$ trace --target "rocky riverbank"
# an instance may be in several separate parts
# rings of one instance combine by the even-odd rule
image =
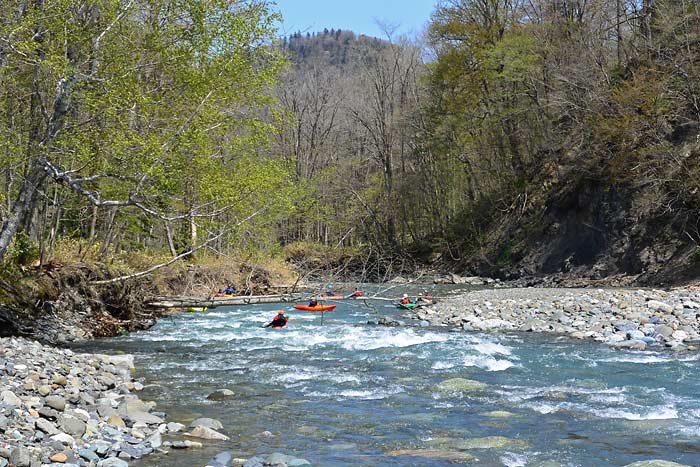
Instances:
[[[0,339],[0,467],[76,466],[127,467],[129,461],[155,452],[166,453],[171,449],[197,448],[203,445],[190,439],[213,440],[227,440],[226,436],[216,431],[219,422],[208,419],[195,420],[190,424],[191,432],[183,433],[186,425],[165,421],[167,415],[154,411],[155,403],[142,401],[135,393],[143,389],[143,384],[132,379],[133,360],[131,356],[112,356],[76,353],[66,349],[59,349],[21,338]]]
[[[430,307],[419,308],[413,311],[413,318],[420,320],[421,325],[434,325],[455,327],[468,331],[512,331],[557,333],[579,339],[593,339],[616,347],[640,350],[650,347],[666,347],[676,350],[700,350],[700,291],[689,289],[666,291],[646,289],[550,289],[526,288],[519,289],[480,290],[445,299]]]

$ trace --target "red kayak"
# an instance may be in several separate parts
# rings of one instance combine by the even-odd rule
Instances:
[[[336,307],[336,305],[318,305],[314,306],[302,305],[297,305],[293,307],[298,310],[318,312],[322,312],[334,310]]]

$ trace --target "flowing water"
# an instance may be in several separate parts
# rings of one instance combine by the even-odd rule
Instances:
[[[204,314],[179,314],[163,320],[149,331],[89,344],[89,350],[132,353],[136,355],[137,375],[154,384],[142,397],[156,400],[172,421],[188,421],[201,415],[222,420],[230,441],[147,459],[134,466],[203,466],[215,453],[229,449],[237,458],[278,451],[307,459],[317,466],[535,466],[548,460],[564,466],[620,466],[645,459],[661,459],[700,466],[700,363],[698,354],[614,351],[602,345],[553,337],[449,332],[447,328],[385,327],[366,325],[369,318],[400,312],[383,305],[375,311],[345,301],[321,323],[321,315],[291,310],[289,327],[278,330],[261,328],[279,308],[271,305],[216,309]],[[443,392],[437,385],[450,378],[465,378],[487,384],[481,391]],[[211,391],[225,387],[237,393],[234,399],[216,402],[205,399]]]

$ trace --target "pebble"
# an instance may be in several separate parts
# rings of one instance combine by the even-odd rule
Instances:
[[[160,426],[173,432],[179,431],[185,425],[173,423],[165,425],[163,421],[164,414],[151,413],[156,404],[142,401],[129,389],[144,388],[132,380],[133,356],[108,356],[76,353],[69,350],[55,348],[22,338],[0,338],[0,457],[0,467],[73,466],[127,467],[129,459],[138,459],[162,447]],[[201,447],[200,443],[185,441],[174,441],[186,447]]]
[[[688,289],[676,289],[668,292],[644,289],[567,289],[522,288],[480,290],[447,298],[430,307],[421,308],[410,311],[418,326],[448,326],[453,331],[489,331],[516,330],[520,332],[538,332],[564,334],[577,339],[591,339],[609,344],[617,348],[641,350],[650,346],[667,347],[677,350],[685,350],[700,339],[700,323],[697,316],[700,312],[700,292]],[[390,320],[379,319],[377,324],[394,325]]]

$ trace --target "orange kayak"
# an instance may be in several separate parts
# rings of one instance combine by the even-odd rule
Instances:
[[[334,310],[336,307],[336,305],[317,305],[312,307],[307,305],[297,305],[293,307],[298,310],[310,311],[317,312],[322,312]]]

